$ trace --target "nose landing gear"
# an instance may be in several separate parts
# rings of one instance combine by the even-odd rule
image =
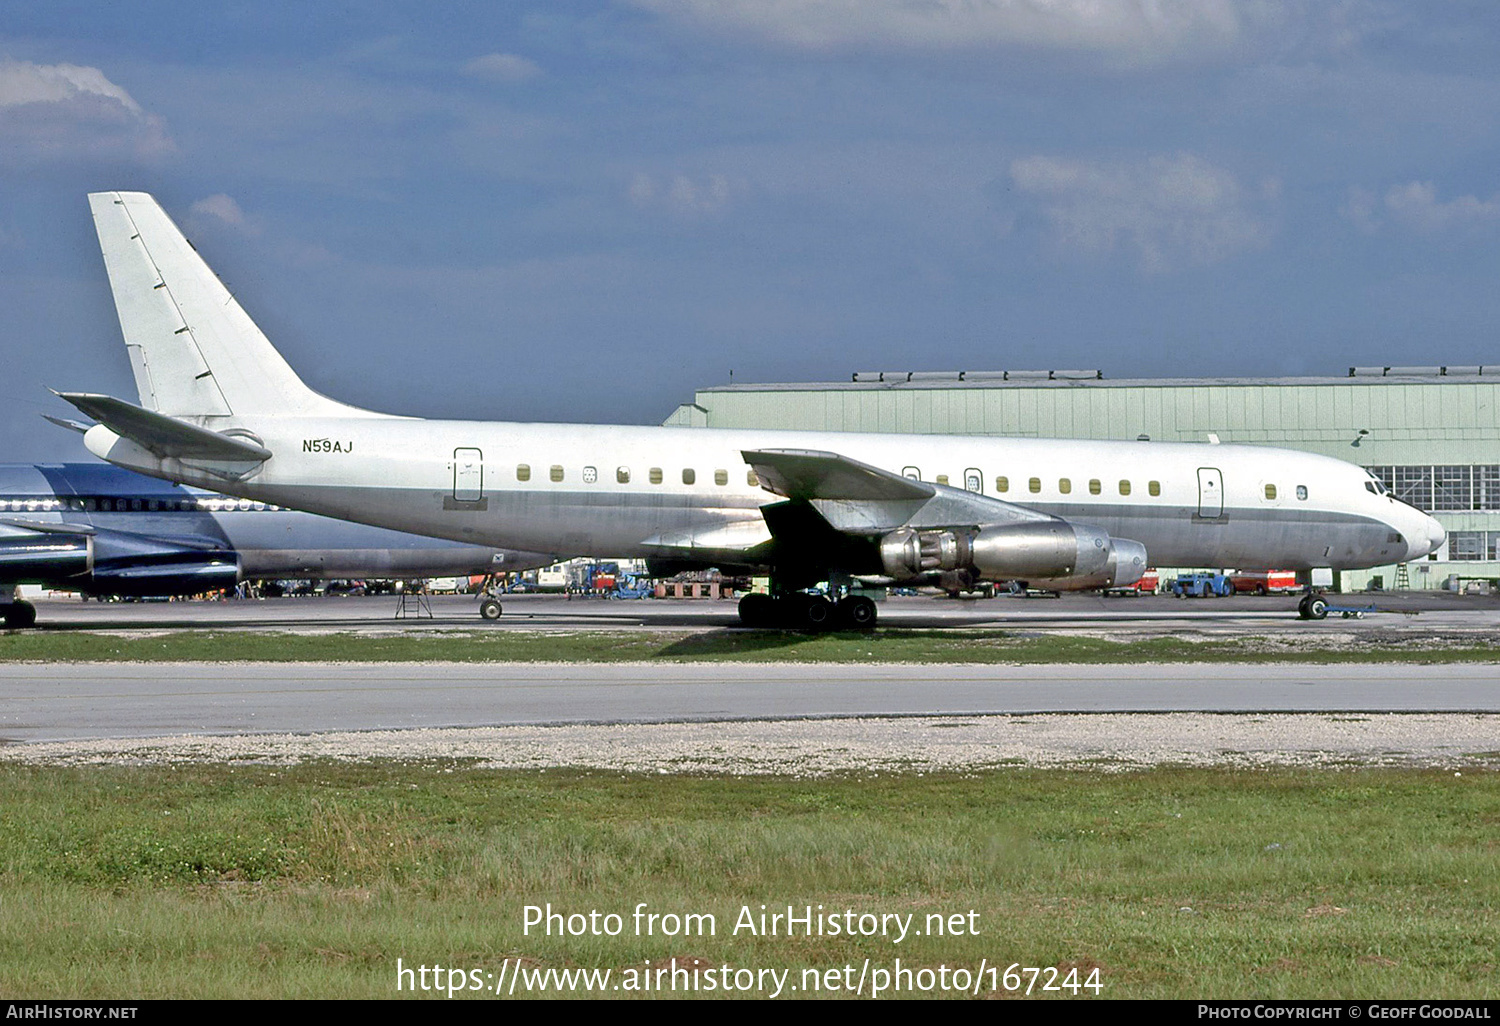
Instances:
[[[1327,599],[1323,595],[1316,593],[1309,593],[1300,600],[1298,607],[1299,617],[1303,619],[1320,620],[1326,618],[1329,606]]]

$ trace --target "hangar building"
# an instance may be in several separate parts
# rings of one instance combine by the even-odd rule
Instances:
[[[969,434],[996,436],[1231,442],[1285,447],[1336,457],[1371,469],[1396,494],[1437,517],[1449,533],[1445,547],[1422,562],[1343,574],[1344,590],[1363,589],[1376,577],[1385,588],[1459,587],[1471,579],[1500,580],[1500,367],[1463,367],[1353,367],[1343,376],[1286,378],[1106,379],[1100,371],[860,372],[841,382],[725,385],[700,389],[665,422],[679,426]]]

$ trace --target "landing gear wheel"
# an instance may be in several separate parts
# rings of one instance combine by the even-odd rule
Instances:
[[[34,605],[27,601],[22,600],[14,603],[4,610],[4,618],[6,629],[24,629],[34,626],[36,619],[36,610]]]
[[[877,620],[877,607],[873,600],[865,596],[852,596],[838,603],[838,612],[842,620],[854,629],[873,629]]]
[[[1326,618],[1328,611],[1328,603],[1323,597],[1313,597],[1307,604],[1307,611],[1309,619],[1320,620]]]
[[[479,612],[481,617],[486,620],[498,620],[502,614],[502,607],[501,603],[493,599],[486,599],[479,604]]]
[[[769,626],[775,618],[778,603],[768,595],[759,593],[752,593],[742,597],[738,605],[738,612],[742,625],[748,627],[762,627]]]
[[[798,627],[814,630],[824,630],[832,625],[834,606],[826,597],[810,595],[803,598],[795,608],[795,622]]]

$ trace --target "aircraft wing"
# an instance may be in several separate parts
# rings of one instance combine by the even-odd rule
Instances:
[[[1004,524],[1054,521],[1052,516],[1028,508],[953,487],[907,478],[836,453],[808,450],[746,450],[741,454],[755,471],[763,487],[777,495],[811,504],[835,530],[848,534],[867,534],[909,527],[922,529],[988,524]]]
[[[108,396],[83,393],[56,393],[61,397],[118,435],[161,457],[259,463],[272,457],[270,451],[246,439],[230,436]]]
[[[808,450],[743,450],[742,455],[755,472],[763,488],[790,499],[833,499],[887,501],[924,501],[936,495],[935,486],[895,474],[831,452]]]

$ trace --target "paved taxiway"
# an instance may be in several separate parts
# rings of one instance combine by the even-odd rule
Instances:
[[[1500,712],[1500,690],[1494,665],[1248,665],[1200,664],[1069,666],[758,664],[730,663],[594,664],[0,664],[0,738],[10,742],[196,734],[340,731],[514,725],[769,720],[809,718],[1084,712]]]
[[[1357,619],[1299,620],[1295,613],[1296,596],[1236,597],[1207,600],[1180,600],[1164,596],[1108,598],[1090,594],[1048,599],[951,600],[940,596],[894,596],[881,604],[881,627],[917,629],[1016,629],[1054,634],[1088,634],[1135,637],[1192,634],[1207,637],[1267,634],[1314,636],[1351,632],[1374,636],[1392,632],[1491,632],[1500,640],[1500,598],[1435,592],[1407,592],[1374,596],[1344,596],[1349,605],[1374,605],[1388,611]],[[391,596],[162,603],[98,603],[67,599],[38,601],[38,630],[57,632],[85,630],[120,631],[185,629],[270,630],[304,633],[350,632],[379,634],[429,630],[522,630],[696,631],[739,627],[733,600],[614,600],[538,595],[505,596],[503,618],[492,622],[479,619],[476,600],[469,596],[432,596],[433,618],[394,619],[396,600]]]

